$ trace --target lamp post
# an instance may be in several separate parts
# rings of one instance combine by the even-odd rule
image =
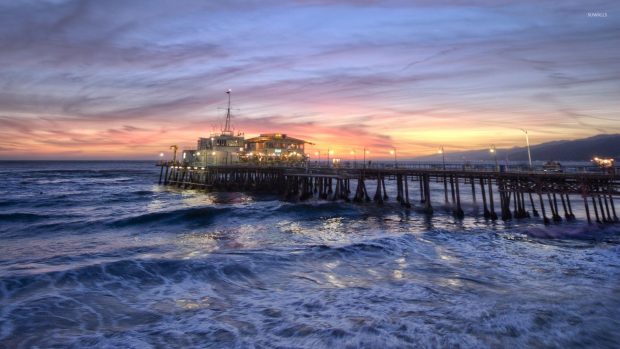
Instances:
[[[499,167],[497,157],[497,151],[495,145],[493,144],[489,150],[490,153],[493,154],[494,158],[495,166],[496,171],[499,171]]]
[[[370,153],[370,151],[365,148],[363,150],[363,168],[366,168],[366,155]]]
[[[442,154],[442,160],[443,166],[443,170],[446,170],[445,159],[445,153],[443,145],[442,145],[438,151],[439,154]]]
[[[397,165],[397,159],[396,148],[393,148],[390,150],[390,154],[394,156],[394,164],[395,168],[399,167]]]
[[[320,151],[315,151],[315,155],[318,157],[317,164],[320,168]]]
[[[443,178],[444,194],[444,200],[446,204],[448,204],[448,200],[447,181],[447,177],[444,172]],[[443,145],[442,145],[438,151],[439,154],[442,154],[443,171],[447,170],[446,169],[445,162],[445,153]]]
[[[174,145],[170,146],[170,149],[173,150],[173,158],[172,160],[173,164],[176,163],[176,155],[178,148],[178,146],[177,145]]]
[[[355,150],[353,150],[349,153],[352,155],[353,155],[353,166],[355,169],[356,165],[356,154]]]
[[[532,168],[532,164],[531,153],[530,149],[529,138],[528,133],[526,129],[521,129],[522,132],[524,132],[526,140],[527,149],[528,155],[528,159],[530,171]]]
[[[334,151],[330,149],[328,149],[327,156],[327,166],[330,167],[331,167],[330,160],[329,161],[329,156],[334,154]]]

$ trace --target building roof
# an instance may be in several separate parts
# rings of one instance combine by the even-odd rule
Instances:
[[[255,143],[259,143],[276,140],[291,143],[311,143],[297,138],[292,137],[288,137],[286,134],[272,133],[270,134],[261,134],[260,136],[252,138],[246,140],[246,142]]]

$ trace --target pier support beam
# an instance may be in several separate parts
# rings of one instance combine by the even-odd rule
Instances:
[[[556,222],[561,222],[562,220],[561,216],[559,215],[558,208],[557,198],[555,193],[553,193],[552,197],[553,199],[552,202],[550,197],[550,204],[553,208],[553,220]]]
[[[475,183],[475,179],[474,177],[470,177],[471,188],[472,194],[472,198],[474,205],[477,202],[476,197]]]
[[[547,218],[545,209],[544,205],[544,201],[542,197],[542,194],[539,192],[538,194],[540,203],[541,211],[543,219],[544,224],[547,225],[550,223],[550,220]]]
[[[381,175],[377,175],[377,185],[375,194],[373,199],[378,205],[382,205],[384,201],[382,193],[382,179]]]
[[[607,196],[606,194],[603,194],[603,201],[604,201],[607,218],[610,223],[614,221],[614,219],[612,218],[610,210],[608,201]]]
[[[610,193],[609,198],[610,204],[613,214],[614,221],[617,222],[619,221],[619,219],[616,213],[615,205],[614,204],[612,195]]]
[[[600,194],[597,194],[598,202],[599,202],[600,212],[602,220],[603,223],[607,223],[609,221],[605,214],[604,206],[603,205]]]
[[[489,210],[487,206],[487,200],[485,190],[484,178],[480,178],[479,181],[480,182],[481,194],[483,202],[483,215],[485,219],[489,219],[491,215]]]
[[[587,218],[588,224],[592,224],[592,220],[591,219],[589,207],[588,203],[587,198],[584,194],[583,196],[584,206]]]
[[[443,178],[444,196],[444,203],[447,205],[449,202],[448,197],[447,180],[447,176],[445,172],[443,174]]]
[[[425,199],[424,204],[425,202],[425,213],[430,214],[434,213],[433,212],[433,208],[431,204],[430,180],[428,174],[424,174],[423,177],[424,185]]]
[[[532,213],[534,217],[539,217],[539,214],[534,203],[533,197],[531,192],[528,193],[531,206],[532,210]]]
[[[409,198],[409,194],[408,181],[407,175],[405,175],[404,178],[404,188],[405,200],[403,206],[410,208],[411,206]]]
[[[489,178],[488,183],[489,196],[490,214],[490,218],[493,220],[497,220],[498,217],[495,211],[494,206],[494,202],[492,186],[492,179]]]
[[[455,176],[455,180],[456,202],[456,209],[454,212],[455,216],[459,218],[464,218],[464,213],[461,207],[460,193],[459,186],[459,178]]]
[[[594,196],[591,196],[591,200],[593,205],[593,209],[595,214],[597,224],[598,223],[602,223],[600,219],[596,203]]]

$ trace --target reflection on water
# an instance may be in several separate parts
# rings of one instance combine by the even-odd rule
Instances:
[[[161,188],[153,184],[159,174],[150,163],[40,163],[0,165],[0,175],[7,179],[0,195],[0,333],[0,347],[210,347],[363,348],[444,347],[481,348],[509,347],[614,348],[620,345],[620,230],[613,226],[602,227],[586,226],[583,221],[544,227],[535,219],[507,222],[489,222],[472,213],[479,209],[475,204],[465,204],[466,219],[456,220],[442,204],[442,192],[435,191],[435,216],[422,215],[418,209],[404,210],[397,205],[375,206],[313,201],[302,204],[283,203],[272,197]],[[391,186],[387,194],[395,197]]]

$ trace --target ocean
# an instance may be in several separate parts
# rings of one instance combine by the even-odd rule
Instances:
[[[315,200],[299,203],[282,202],[277,196],[183,190],[157,185],[159,171],[151,162],[0,162],[0,348],[519,348],[620,348],[620,226],[587,226],[578,199],[574,204],[578,221],[543,226],[538,218],[508,221],[486,221],[464,192],[465,219],[456,219],[441,204],[439,186],[434,189],[435,214],[429,218],[415,207],[408,211],[393,203],[380,206]],[[394,188],[388,183],[392,201]]]

